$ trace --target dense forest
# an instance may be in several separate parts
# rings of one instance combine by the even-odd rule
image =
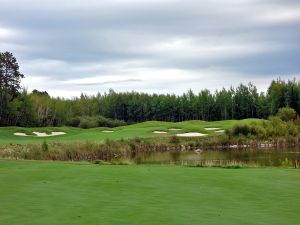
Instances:
[[[8,52],[0,53],[0,126],[60,126],[64,125],[77,126],[85,128],[99,126],[116,126],[125,124],[150,120],[169,121],[200,120],[220,120],[254,118],[266,118],[277,113],[278,109],[287,106],[294,108],[299,115],[300,113],[300,82],[295,79],[287,81],[279,79],[272,81],[266,93],[258,93],[257,88],[252,84],[240,84],[237,88],[224,89],[213,92],[206,89],[196,93],[191,90],[179,96],[174,94],[152,94],[132,92],[117,93],[111,90],[107,93],[88,96],[82,93],[80,97],[71,99],[57,98],[50,97],[47,92],[40,90],[35,90],[29,93],[19,85],[24,75],[19,72],[19,66],[14,56]]]

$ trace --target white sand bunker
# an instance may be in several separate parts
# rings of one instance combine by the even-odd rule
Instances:
[[[205,130],[210,131],[220,130],[220,128],[216,128],[210,127],[208,128],[204,128]]]
[[[56,136],[67,134],[64,132],[51,132],[51,134],[48,134],[44,132],[31,132],[34,134],[39,137],[43,137]]]
[[[24,133],[17,132],[13,134],[16,136],[30,136],[32,135],[28,135],[25,133]]]
[[[224,130],[218,130],[214,132],[218,133],[224,133],[226,131]]]
[[[177,128],[169,128],[170,131],[179,131],[183,129]]]
[[[195,137],[206,136],[207,134],[200,133],[196,132],[190,132],[188,133],[176,134],[176,136],[185,137]]]
[[[151,133],[158,134],[166,134],[168,132],[162,131],[154,131]]]
[[[113,133],[115,131],[107,130],[105,130],[101,132],[105,133]]]
[[[31,132],[35,135],[28,135],[25,133],[17,132],[15,133],[14,134],[14,135],[19,136],[31,136],[44,137],[57,136],[67,134],[64,132],[51,132],[51,134],[48,134],[44,132]]]

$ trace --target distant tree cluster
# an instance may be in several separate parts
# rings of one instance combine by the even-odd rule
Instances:
[[[29,95],[24,90],[20,93],[21,88],[20,83],[22,78],[25,76],[19,72],[19,66],[15,57],[11,53],[7,52],[1,53],[0,51],[0,126],[18,125],[21,126],[30,126],[35,124],[35,117],[34,106],[32,101]]]
[[[201,120],[220,120],[254,118],[267,118],[271,115],[275,115],[281,107],[289,107],[295,110],[297,114],[300,114],[300,82],[296,80],[283,81],[279,79],[272,81],[266,93],[258,93],[257,89],[251,82],[247,85],[241,84],[237,88],[223,89],[212,93],[206,89],[196,93],[191,90],[179,96],[172,94],[161,95],[132,92],[117,93],[112,90],[104,94],[98,94],[89,96],[84,94],[77,98],[70,99],[58,98],[51,98],[47,92],[35,90],[31,93],[21,90],[20,81],[24,76],[19,71],[19,67],[16,60],[10,52],[0,53],[0,126],[56,126],[78,124],[99,124],[108,123],[112,126],[125,123],[119,121],[125,121],[129,123],[151,120],[168,121]]]

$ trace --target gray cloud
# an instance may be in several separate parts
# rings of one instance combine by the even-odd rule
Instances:
[[[177,85],[184,91],[190,88],[199,89],[205,87],[212,89],[241,81],[247,82],[257,80],[266,86],[270,79],[278,77],[287,78],[299,77],[300,71],[300,2],[295,0],[280,1],[276,0],[226,0],[222,1],[210,0],[193,0],[181,1],[177,0],[155,1],[132,0],[74,1],[1,0],[0,17],[0,51],[12,51],[20,61],[21,69],[27,76],[25,83],[30,88],[46,89],[47,91],[56,90],[54,94],[68,90],[72,93],[104,91],[110,87],[119,90],[138,90],[167,92],[178,91]],[[224,79],[224,74],[234,74],[230,81]],[[80,87],[69,80],[82,80]],[[205,86],[201,81],[205,75],[203,72],[207,72]],[[54,81],[46,84],[38,80]],[[178,75],[170,76],[170,70]],[[152,73],[155,73],[155,79],[151,80]],[[83,81],[89,77],[88,83]]]
[[[109,81],[101,82],[85,83],[76,83],[73,85],[84,86],[98,86],[110,84],[119,84],[131,82],[139,82],[143,80],[137,79],[127,79],[125,80],[121,80]]]

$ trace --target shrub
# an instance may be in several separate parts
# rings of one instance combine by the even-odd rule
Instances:
[[[42,151],[44,152],[48,152],[48,145],[45,139],[42,144]]]
[[[102,164],[102,161],[100,160],[95,160],[94,164]]]
[[[170,142],[172,144],[178,144],[180,141],[179,137],[178,137],[174,135],[172,137],[171,135]]]
[[[122,120],[116,120],[108,118],[106,118],[102,116],[97,116],[96,119],[99,127],[111,127],[124,126],[126,125],[126,122]]]
[[[300,125],[300,117],[298,115],[297,117],[294,121],[294,122],[296,125]]]
[[[287,107],[283,107],[285,108],[280,108],[277,113],[276,115],[282,120],[285,121],[290,121],[295,119],[297,114],[295,110],[293,108]]]
[[[84,129],[97,127],[98,125],[96,120],[92,118],[81,118],[79,126],[80,127]]]
[[[231,133],[231,134],[235,136],[242,135],[246,136],[250,133],[250,129],[249,125],[236,125],[232,128]]]
[[[70,119],[66,122],[66,126],[67,125],[75,127],[80,127],[85,129],[89,128],[102,127],[109,127],[111,128],[119,126],[125,126],[126,124],[127,123],[122,120],[116,120],[108,118],[106,118],[102,116],[86,116],[82,117],[75,117]]]
[[[296,126],[293,122],[290,121],[286,123],[286,128],[288,129],[286,129],[289,135],[293,136],[293,137],[297,136],[298,132],[298,130]]]
[[[72,118],[68,120],[67,119],[66,125],[74,127],[79,127],[80,121],[80,117],[74,117]]]
[[[289,162],[288,158],[285,158],[284,162],[283,160],[282,162],[282,166],[285,167],[289,167],[290,165],[290,160]]]
[[[264,127],[261,126],[256,124],[251,124],[249,129],[249,133],[254,136],[265,137],[266,133],[266,132],[264,128]]]

